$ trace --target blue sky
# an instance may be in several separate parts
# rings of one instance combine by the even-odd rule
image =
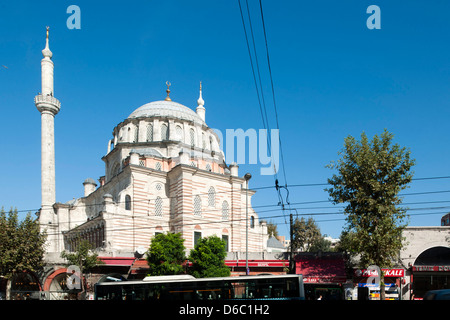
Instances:
[[[55,95],[63,105],[55,120],[57,202],[64,202],[83,195],[82,182],[89,177],[96,179],[104,174],[103,157],[114,127],[142,104],[165,98],[166,80],[171,82],[171,98],[195,110],[200,80],[202,80],[207,122],[210,127],[221,129],[259,129],[263,126],[239,9],[238,1],[55,1],[24,1],[0,2],[0,105],[2,118],[0,206],[33,212],[40,207],[40,116],[32,100],[40,90],[40,62],[45,42],[45,26],[50,26],[50,45],[55,65]],[[450,117],[450,24],[448,20],[450,2],[446,1],[283,1],[262,0],[287,181],[288,185],[324,183],[334,173],[324,166],[337,157],[347,135],[358,137],[364,130],[370,137],[387,129],[395,135],[395,142],[410,149],[417,163],[414,169],[416,178],[449,176],[450,171],[448,121]],[[450,211],[450,202],[449,193],[422,193],[450,190],[450,179],[414,180],[403,199],[411,209],[410,225],[440,225],[441,213]],[[323,186],[289,187],[289,199],[299,214],[326,213],[314,217],[324,233],[338,238],[344,224],[343,215],[334,214],[340,211],[330,203]],[[276,128],[258,1],[250,0],[249,4],[270,127]],[[272,188],[259,190],[251,202],[261,217],[276,222],[281,235],[288,235],[287,213],[277,209],[278,196]],[[274,176],[260,176],[260,165],[240,165],[240,174],[251,172],[250,187],[274,186]],[[381,30],[369,30],[366,25],[368,5],[377,4],[381,10]],[[81,8],[81,29],[68,29],[66,23],[68,18],[67,7],[74,4]],[[282,185],[286,183],[281,172],[278,177]]]

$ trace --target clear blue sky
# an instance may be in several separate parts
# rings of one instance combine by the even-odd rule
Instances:
[[[45,26],[50,26],[50,45],[55,65],[55,95],[63,105],[55,120],[57,202],[64,202],[83,195],[83,181],[90,176],[95,179],[104,174],[103,156],[114,127],[142,104],[165,98],[165,81],[170,80],[173,100],[195,109],[199,84],[202,80],[207,122],[210,127],[221,129],[259,129],[263,127],[238,5],[238,1],[18,1],[0,2],[0,102],[2,125],[0,144],[0,206],[35,212],[40,206],[40,116],[32,100],[40,90],[40,62],[45,42]],[[284,1],[262,0],[287,181],[288,185],[323,183],[334,173],[324,166],[337,158],[345,137],[351,135],[359,137],[363,130],[371,137],[385,128],[395,135],[395,142],[410,148],[417,163],[414,169],[416,178],[450,175],[449,127],[450,111],[450,1]],[[404,200],[412,209],[429,208],[411,211],[410,225],[440,225],[441,213],[450,211],[450,199],[450,193],[405,195]],[[330,202],[323,186],[289,188],[291,201],[299,214],[339,212]],[[250,0],[249,4],[271,129],[276,127],[258,1]],[[287,217],[273,218],[284,213],[275,206],[279,199],[273,188],[258,191],[252,201],[261,217],[279,223],[280,234],[288,235]],[[415,180],[404,194],[450,190],[450,179]],[[324,234],[338,237],[344,223],[342,214],[314,216]],[[260,165],[241,165],[239,174],[252,173],[251,187],[274,186],[274,177],[259,175]],[[381,30],[368,30],[366,8],[373,3],[381,8]],[[81,8],[81,29],[67,29],[66,22],[70,15],[65,12],[72,3]],[[284,176],[279,174],[280,184],[285,184]],[[326,201],[308,204],[297,203]]]

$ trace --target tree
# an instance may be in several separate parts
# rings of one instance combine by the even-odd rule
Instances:
[[[267,227],[269,239],[271,237],[278,237],[278,233],[277,226],[274,222],[271,221],[267,223]]]
[[[396,144],[392,144],[393,135],[386,130],[380,136],[375,135],[370,142],[363,131],[360,142],[351,136],[345,138],[343,150],[339,153],[341,157],[337,162],[331,162],[327,167],[339,171],[327,182],[333,187],[326,189],[334,204],[347,203],[344,212],[346,216],[346,244],[349,251],[360,255],[360,264],[364,267],[375,265],[381,268],[391,267],[393,261],[398,255],[402,247],[402,231],[407,225],[406,210],[397,206],[402,203],[398,193],[407,187],[412,179],[413,173],[410,171],[416,160],[411,159],[409,150]],[[381,273],[381,299],[384,299],[384,279]]]
[[[32,218],[29,212],[22,221],[19,221],[17,209],[11,209],[7,215],[3,208],[0,211],[0,275],[10,280],[14,274],[26,271],[36,272],[42,268],[44,264],[45,242],[47,237],[45,233],[41,233],[38,220]]]
[[[225,242],[217,236],[212,236],[200,239],[194,249],[191,251],[189,259],[193,262],[193,266],[190,268],[190,272],[195,278],[218,277],[225,277],[230,276],[230,269],[226,266],[224,261],[226,256],[225,246]]]
[[[74,269],[71,270],[74,274],[69,277],[68,281],[79,281],[80,287],[73,286],[72,287],[73,283],[69,283],[68,288],[76,290],[81,289],[81,293],[85,294],[86,288],[84,282],[84,275],[85,271],[89,270],[98,265],[104,263],[98,259],[98,255],[92,251],[92,244],[86,239],[81,240],[80,237],[77,241],[76,251],[72,252],[62,251],[60,257],[67,260],[69,266],[76,266],[79,270],[79,274],[76,274]],[[77,277],[78,279],[72,278]]]
[[[293,224],[293,251],[297,251],[297,250],[301,249],[308,252],[313,245],[315,243],[321,240],[322,237],[319,228],[312,217],[307,220],[303,217],[300,219],[296,218]]]
[[[149,275],[153,276],[166,275],[175,275],[183,273],[183,263],[185,260],[185,253],[184,240],[182,238],[180,233],[170,233],[166,234],[158,234],[152,239],[150,247],[147,253],[147,259],[150,270]]]
[[[328,252],[332,251],[331,246],[331,241],[327,240],[322,235],[321,237],[312,243],[309,249],[309,252],[320,252],[318,251],[324,252]]]

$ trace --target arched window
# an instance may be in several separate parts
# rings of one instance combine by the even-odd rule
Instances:
[[[149,123],[147,127],[147,133],[146,138],[147,136],[147,142],[152,142],[153,140],[153,124],[151,123]]]
[[[169,140],[169,130],[167,124],[162,124],[161,127],[161,139],[162,141],[167,140]]]
[[[158,196],[155,201],[155,216],[157,216],[162,217],[163,213],[163,203],[162,198]]]
[[[134,131],[134,137],[133,142],[136,143],[137,143],[139,138],[138,139],[139,135],[139,127],[137,126],[135,126]]]
[[[205,149],[206,149],[206,138],[205,133],[202,133],[202,148]]]
[[[199,195],[196,195],[194,198],[194,215],[196,216],[200,216],[202,215],[201,206],[201,199]]]
[[[176,139],[179,141],[183,141],[183,130],[181,126],[177,125],[175,130],[176,134]]]
[[[130,195],[126,195],[125,198],[125,210],[131,210],[131,199]]]
[[[225,201],[227,200],[223,201],[222,206],[222,220],[228,220],[229,218],[229,205],[227,201]]]
[[[213,149],[213,138],[210,136],[209,140],[210,144],[209,142],[210,149],[211,151],[215,151]]]
[[[206,166],[206,170],[211,172],[212,170],[211,165],[208,163]]]
[[[211,207],[215,207],[215,191],[214,187],[211,186],[208,191],[208,206]]]
[[[191,128],[189,132],[190,134],[190,144],[193,148],[195,145],[195,132],[193,128]]]

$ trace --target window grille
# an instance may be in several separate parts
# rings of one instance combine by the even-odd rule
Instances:
[[[157,197],[155,201],[155,216],[162,217],[163,213],[163,202],[161,197]]]
[[[211,186],[209,189],[208,194],[208,206],[211,207],[215,207],[215,191],[214,187]]]
[[[156,170],[161,171],[162,167],[161,168],[161,163],[160,162],[156,162],[155,167]]]
[[[223,201],[222,206],[222,220],[228,220],[229,218],[229,206],[227,201],[225,201],[227,200]]]
[[[169,132],[167,124],[162,124],[161,129],[161,139],[162,141],[167,140],[169,140]]]
[[[139,127],[136,126],[134,132],[134,138],[133,142],[136,143],[138,142],[139,132]]]
[[[200,196],[196,195],[194,198],[194,215],[197,216],[202,216],[201,207],[201,200]]]
[[[150,123],[147,127],[147,142],[152,142],[153,140],[153,124]]]
[[[208,171],[212,171],[211,166],[209,163],[206,165],[206,170]]]
[[[190,131],[190,144],[193,148],[195,145],[195,133],[194,129],[191,128]]]
[[[183,130],[181,126],[177,125],[176,128],[176,137],[178,141],[183,141]]]

